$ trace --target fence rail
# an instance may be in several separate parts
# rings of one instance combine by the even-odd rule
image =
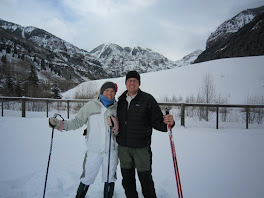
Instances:
[[[207,112],[210,107],[210,111],[215,111],[216,115],[216,129],[220,128],[219,127],[219,108],[243,108],[245,112],[246,116],[246,129],[248,129],[249,125],[249,118],[251,110],[252,109],[262,109],[262,114],[264,111],[264,105],[252,104],[243,105],[239,104],[217,104],[195,103],[180,103],[162,102],[164,103],[159,103],[160,107],[163,108],[168,107],[172,109],[177,107],[180,108],[180,112],[181,126],[185,126],[185,115],[186,107],[206,108],[205,112],[206,110]],[[1,112],[2,118],[4,115],[4,103],[7,102],[13,101],[20,102],[21,104],[21,115],[22,117],[26,117],[26,106],[28,102],[44,102],[46,105],[46,115],[48,118],[49,114],[49,104],[55,102],[64,103],[62,102],[67,103],[67,117],[69,120],[70,110],[70,103],[85,103],[93,99],[59,99],[41,98],[19,97],[0,97],[1,101]]]

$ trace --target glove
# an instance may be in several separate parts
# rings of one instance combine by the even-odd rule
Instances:
[[[64,128],[64,124],[62,120],[58,120],[57,118],[51,117],[53,118],[49,118],[49,126],[52,128],[54,128],[60,131],[62,131]]]
[[[117,135],[118,133],[119,125],[117,119],[113,116],[111,116],[107,118],[108,125],[112,128],[112,131],[114,135]]]

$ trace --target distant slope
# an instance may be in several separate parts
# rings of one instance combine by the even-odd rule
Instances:
[[[103,69],[107,72],[109,76],[117,77],[122,76],[129,70],[136,70],[140,73],[144,73],[149,72],[162,70],[172,68],[178,66],[176,62],[172,61],[160,54],[152,50],[147,48],[143,48],[138,46],[133,48],[129,47],[122,47],[116,44],[112,43],[106,43],[108,44],[103,44],[97,47],[90,52],[93,56],[97,58],[103,65]]]
[[[255,57],[233,58],[216,60],[207,62],[189,65],[188,67],[179,67],[167,70],[160,71],[141,74],[141,84],[140,88],[144,91],[151,93],[159,101],[163,101],[165,97],[172,97],[174,96],[178,98],[182,97],[184,102],[187,97],[196,96],[200,90],[205,75],[209,73],[212,77],[215,85],[215,89],[218,96],[225,97],[229,103],[233,103],[244,104],[249,96],[260,96],[264,97],[264,71],[263,66],[264,60],[264,56],[257,56]],[[126,89],[125,84],[125,77],[120,78],[117,78],[100,80],[96,80],[92,82],[85,82],[63,94],[63,98],[72,98],[75,93],[88,87],[95,86],[98,90],[105,81],[115,81],[119,87],[116,98]]]
[[[264,6],[254,9],[250,9],[243,11],[231,19],[226,21],[218,27],[216,31],[211,34],[207,41],[206,46],[206,50],[202,53],[198,57],[194,62],[195,63],[224,58],[253,56],[264,55]]]

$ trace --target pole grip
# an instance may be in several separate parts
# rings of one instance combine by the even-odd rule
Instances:
[[[170,110],[167,106],[165,109],[166,116],[167,115],[168,115]],[[168,127],[171,132],[171,128],[172,128],[170,124],[169,123]]]
[[[170,109],[166,107],[165,110],[166,115],[168,115],[170,110]]]

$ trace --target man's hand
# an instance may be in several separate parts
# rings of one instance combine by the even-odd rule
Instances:
[[[168,115],[164,115],[163,118],[163,122],[168,125],[172,125],[170,126],[174,125],[175,122],[173,116],[170,114],[166,114]]]

